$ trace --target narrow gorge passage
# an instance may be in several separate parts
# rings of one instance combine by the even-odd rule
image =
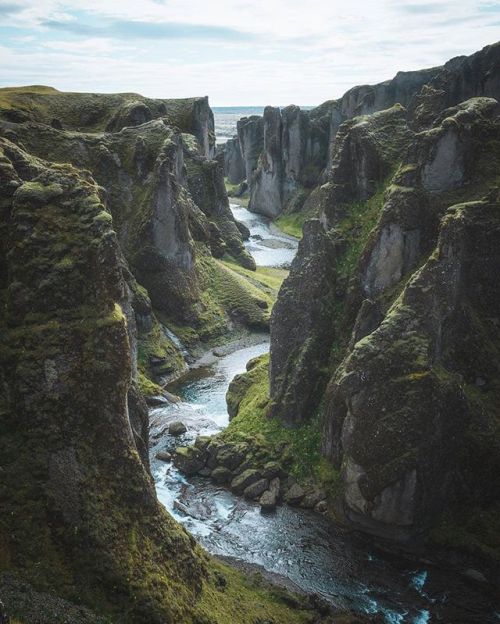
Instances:
[[[257,333],[246,338],[243,345],[237,343],[209,352],[199,359],[186,375],[168,387],[182,401],[151,409],[150,460],[158,497],[175,519],[185,526],[210,553],[261,566],[267,571],[289,580],[300,590],[320,595],[336,608],[367,614],[380,614],[386,624],[427,624],[432,615],[440,616],[454,610],[470,609],[475,615],[471,622],[496,622],[491,606],[479,593],[473,594],[456,575],[428,567],[425,563],[403,561],[375,549],[367,540],[336,527],[320,514],[283,505],[272,514],[262,514],[259,505],[234,495],[226,488],[215,485],[209,479],[183,476],[173,463],[159,460],[156,456],[158,452],[172,452],[180,445],[192,445],[198,435],[212,435],[224,429],[229,422],[225,397],[229,384],[235,375],[243,373],[247,362],[269,350],[269,336]],[[276,233],[264,217],[251,213],[243,206],[231,204],[233,215],[250,229],[250,237],[246,244],[259,266],[286,266],[293,257],[297,244],[292,238]],[[175,437],[168,434],[169,423],[182,421],[188,429],[185,434]],[[265,246],[269,240],[276,243]]]

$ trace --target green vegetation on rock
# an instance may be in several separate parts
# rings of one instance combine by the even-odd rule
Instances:
[[[296,478],[303,481],[312,480],[319,486],[327,488],[330,494],[334,493],[339,483],[339,473],[322,457],[320,452],[322,427],[320,410],[307,424],[293,428],[286,428],[279,420],[268,417],[269,399],[269,355],[267,354],[250,362],[247,372],[240,376],[244,379],[244,384],[237,384],[233,381],[228,391],[227,402],[238,406],[236,415],[232,418],[227,428],[219,437],[232,443],[248,442],[254,451],[268,457],[268,459],[281,461]],[[238,392],[238,396],[232,396],[233,392]]]

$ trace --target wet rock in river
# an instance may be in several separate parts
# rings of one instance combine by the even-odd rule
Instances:
[[[269,483],[267,479],[259,479],[259,480],[245,488],[244,493],[245,498],[253,500],[257,499],[259,497],[267,490]]]
[[[157,453],[155,457],[159,460],[165,462],[170,462],[172,458],[171,453],[167,451],[161,451]]]
[[[183,434],[186,433],[187,429],[186,425],[182,422],[180,421],[176,421],[169,424],[169,434],[173,436],[178,436]]]
[[[288,504],[293,505],[297,505],[301,502],[305,495],[305,491],[298,483],[294,483],[290,488],[285,494],[285,500]]]
[[[268,490],[263,493],[259,501],[261,507],[261,511],[266,512],[273,511],[276,507],[277,504],[280,497],[281,486],[280,477],[276,477],[271,479]]]
[[[174,464],[181,472],[188,476],[194,475],[204,468],[206,460],[206,453],[194,447],[179,447],[175,449],[173,458]]]
[[[261,479],[261,473],[254,469],[249,469],[234,478],[231,483],[231,489],[235,494],[240,494],[249,486]]]

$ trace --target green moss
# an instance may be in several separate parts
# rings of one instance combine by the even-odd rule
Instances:
[[[363,250],[372,231],[376,225],[383,206],[385,192],[387,185],[387,181],[391,179],[393,174],[391,173],[386,180],[378,185],[375,193],[367,201],[354,202],[346,207],[346,215],[335,228],[336,230],[346,242],[346,250],[337,262],[337,270],[339,275],[343,277],[349,277],[357,265]]]
[[[285,459],[289,464],[289,471],[300,480],[311,479],[327,488],[328,493],[334,492],[339,484],[340,478],[338,473],[321,455],[320,450],[322,427],[322,412],[321,408],[306,424],[296,428],[285,428],[279,420],[268,417],[269,399],[269,353],[257,360],[246,375],[249,379],[236,416],[231,421],[228,427],[220,436],[230,442],[249,441],[253,446],[258,445],[272,458],[279,456],[282,448],[286,447]]]
[[[185,363],[182,355],[177,348],[165,334],[161,324],[154,315],[151,332],[145,333],[141,333],[138,338],[138,357],[139,383],[142,393],[146,396],[157,395],[161,393],[161,387],[156,381],[157,376],[173,379],[185,370]],[[156,362],[154,367],[151,362]]]
[[[232,197],[236,196],[238,192],[241,185],[240,183],[234,184],[230,183],[227,177],[225,177],[224,180],[226,190],[228,197]]]
[[[251,271],[237,264],[231,257],[227,256],[222,259],[223,264],[229,269],[235,272],[246,279],[252,285],[261,290],[269,296],[274,304],[281,285],[288,274],[288,270],[270,267],[257,267],[255,271]]]
[[[263,580],[261,574],[243,574],[216,561],[210,560],[210,576],[213,582],[204,584],[203,592],[198,608],[200,616],[198,620],[199,624],[253,624],[266,622],[278,624],[305,624],[314,621],[314,615],[311,611],[307,612],[306,600],[298,596],[294,596],[286,590],[271,586]]]
[[[299,213],[283,214],[274,221],[275,224],[280,230],[289,235],[298,238],[302,238],[302,229],[304,222],[308,219],[308,215],[300,212]]]
[[[150,379],[146,374],[139,370],[138,374],[138,378],[139,388],[141,392],[145,397],[152,396],[156,396],[162,394],[162,386],[161,386]]]

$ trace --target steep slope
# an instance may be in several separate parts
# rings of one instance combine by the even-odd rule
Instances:
[[[6,139],[0,139],[1,228],[0,233],[0,290],[1,294],[0,405],[0,593],[7,612],[26,624],[123,622],[127,623],[252,624],[256,621],[302,624],[319,616],[306,599],[292,596],[261,581],[249,579],[209,558],[159,504],[143,450],[147,448],[148,423],[139,432],[134,421],[141,398],[135,386],[135,330],[130,312],[133,292],[113,227],[113,219],[105,204],[105,194],[89,173],[67,164],[49,163],[31,155]]]
[[[242,237],[230,210],[223,182],[223,173],[217,162],[206,157],[214,151],[204,144],[213,134],[212,113],[205,98],[186,100],[152,100],[130,95],[66,94],[45,88],[0,89],[0,134],[38,157],[89,170],[100,186],[104,188],[121,249],[130,270],[130,282],[134,295],[133,305],[141,340],[140,361],[142,389],[151,393],[158,392],[158,386],[151,385],[147,379],[164,382],[182,371],[185,366],[182,355],[162,329],[161,324],[177,328],[189,328],[189,341],[192,347],[201,341],[214,341],[223,334],[248,326],[247,318],[239,314],[235,302],[220,299],[211,287],[214,277],[220,273],[220,266],[213,260],[227,254],[247,268],[254,269],[255,264],[243,245]],[[268,315],[255,298],[250,316],[262,327],[268,325]],[[248,296],[245,281],[237,283],[241,297]],[[150,113],[141,116],[136,112],[146,106]]]
[[[414,76],[402,92],[384,87],[381,107],[395,94],[409,103],[409,110],[399,105],[344,121],[336,130],[326,182],[313,190],[305,204],[313,204],[319,219],[306,222],[299,250],[272,313],[269,394],[261,379],[259,388],[249,372],[233,388],[232,404],[246,406],[233,426],[248,434],[267,416],[275,440],[291,437],[276,430],[277,423],[312,441],[310,427],[319,429],[321,451],[334,470],[328,496],[335,516],[364,531],[397,541],[411,540],[446,522],[446,530],[432,530],[433,539],[492,558],[499,558],[499,542],[478,518],[489,518],[492,527],[498,525],[498,470],[500,438],[496,312],[500,295],[493,276],[498,269],[500,126],[498,101],[483,94],[497,94],[499,44],[466,58],[455,59],[442,68],[423,73],[429,82],[413,100]],[[429,85],[446,84],[455,86],[435,100]],[[288,470],[305,463],[298,444]],[[360,87],[355,98],[369,107],[379,101],[373,94],[365,101]],[[321,480],[319,456],[309,473]],[[459,529],[461,518],[467,517],[467,534]],[[464,516],[464,506],[472,511]]]
[[[399,104],[408,109],[412,129],[417,130],[426,128],[441,110],[476,96],[500,97],[500,86],[498,80],[498,68],[500,61],[500,44],[494,44],[468,57],[456,57],[443,66],[418,71],[400,72],[392,79],[378,84],[353,87],[337,100],[330,100],[309,111],[301,111],[296,105],[265,112],[263,117],[253,117],[241,120],[238,126],[239,151],[246,165],[246,173],[233,182],[238,182],[246,178],[250,189],[249,209],[275,219],[279,214],[314,216],[316,200],[307,198],[316,186],[327,179],[333,163],[337,132],[344,122],[357,116],[373,114]],[[234,160],[234,145],[227,160],[226,169]]]

